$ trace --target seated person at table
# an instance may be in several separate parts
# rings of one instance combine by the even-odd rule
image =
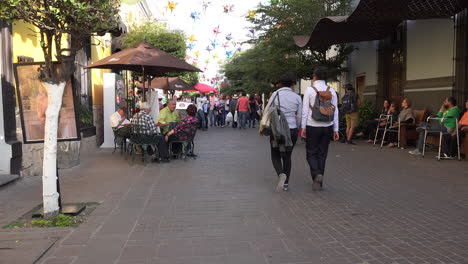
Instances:
[[[376,119],[367,121],[365,126],[362,132],[361,132],[355,135],[358,137],[364,137],[366,134],[368,138],[368,143],[373,143],[376,130],[379,125],[380,122],[386,119],[380,120],[378,119],[380,118],[374,118]],[[390,102],[388,99],[385,99],[383,103],[383,107],[379,115],[387,115],[389,114]]]
[[[126,118],[126,108],[125,106],[121,106],[117,111],[110,116],[110,124],[113,129],[116,129],[116,134],[121,137],[129,137],[130,133],[130,128],[126,125],[130,124],[129,120],[127,119]]]
[[[151,112],[151,108],[148,102],[142,102],[140,111],[134,115],[130,121],[132,125],[137,125],[141,126],[141,133],[151,138],[151,141],[157,146],[159,153],[160,161],[165,162],[169,162],[169,156],[166,142],[163,136],[157,132],[157,127],[154,120],[151,115],[148,114]],[[150,148],[148,154],[152,156],[152,148]]]
[[[158,124],[161,128],[161,132],[164,136],[170,129],[171,123],[178,123],[181,119],[181,117],[179,113],[175,110],[176,108],[176,101],[174,100],[170,100],[165,108],[161,110],[159,115]]]
[[[176,127],[168,132],[165,137],[166,141],[185,141],[192,137],[195,134],[199,124],[199,120],[195,116],[197,112],[196,106],[192,104],[193,105],[189,105],[186,111],[187,115]]]
[[[393,125],[392,129],[397,129],[399,124],[398,125],[398,120],[400,120],[400,123],[404,123],[409,124],[414,123],[416,119],[414,115],[413,111],[411,107],[412,102],[409,98],[405,98],[402,102],[401,107],[402,105],[402,109],[397,118],[393,117],[393,120],[396,120]],[[388,147],[394,147],[398,145],[397,143],[398,139],[398,134],[396,133],[389,133],[387,139],[389,143]]]
[[[413,155],[418,155],[422,154],[423,149],[424,145],[424,135],[426,130],[429,132],[441,132],[446,133],[455,131],[456,126],[456,122],[455,118],[459,118],[461,111],[456,105],[457,104],[456,99],[452,96],[445,98],[444,102],[436,116],[440,118],[447,118],[440,122],[428,123],[424,122],[416,129],[419,133],[417,149],[408,152]]]

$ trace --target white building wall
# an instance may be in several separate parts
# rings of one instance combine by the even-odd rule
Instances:
[[[404,96],[413,100],[413,108],[418,109],[427,108],[431,114],[436,113],[444,98],[453,94],[454,57],[454,23],[452,19],[432,19],[430,20],[407,21],[407,61],[406,84],[404,88]]]
[[[372,41],[368,42],[351,43],[356,49],[350,56],[348,62],[349,73],[347,75],[348,80],[347,81],[355,85],[355,78],[361,75],[365,75],[366,79],[366,86],[377,85],[377,80],[378,60],[377,55],[378,41]]]
[[[413,80],[452,76],[453,72],[454,44],[454,24],[452,19],[432,19],[430,20],[407,21],[407,73],[406,80]]]

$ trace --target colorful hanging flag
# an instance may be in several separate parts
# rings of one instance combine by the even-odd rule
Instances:
[[[214,28],[213,31],[214,35],[217,35],[221,33],[219,27],[220,26],[218,26]]]
[[[177,3],[173,1],[168,1],[166,6],[164,7],[167,9],[171,11],[171,13],[174,11],[177,5]]]
[[[190,16],[194,21],[198,19],[200,19],[200,13],[195,11],[191,13]]]
[[[255,18],[256,12],[255,10],[249,10],[248,13],[247,18],[250,18],[251,19]]]
[[[218,44],[219,44],[216,39],[212,40],[211,41],[211,45],[213,48],[214,50]]]
[[[196,41],[196,39],[194,35],[193,34],[189,36],[188,40],[192,43]]]

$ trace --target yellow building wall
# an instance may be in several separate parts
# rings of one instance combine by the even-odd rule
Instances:
[[[40,45],[40,37],[36,35],[37,28],[35,26],[26,23],[22,21],[17,21],[12,25],[13,33],[13,62],[16,63],[18,62],[18,56],[25,56],[33,58],[35,62],[44,62],[44,57],[42,49]],[[53,49],[55,52],[55,45],[53,45]]]
[[[91,48],[91,62],[93,63],[106,57],[111,55],[111,37],[109,33],[104,36],[100,37],[92,37],[91,42],[92,43]],[[103,105],[103,74],[106,73],[111,72],[110,70],[102,69],[90,69],[92,78],[93,104],[96,105]]]
[[[16,21],[13,25],[13,62],[18,63],[18,56],[25,56],[33,58],[35,62],[44,62],[44,57],[42,49],[40,45],[40,37],[36,35],[37,28],[30,24],[28,24],[22,21]],[[111,55],[111,37],[109,33],[101,37],[92,37],[91,56],[91,62],[95,62],[110,55]],[[108,70],[94,69],[91,70],[93,95],[93,104],[103,105],[103,72],[111,72]],[[55,47],[53,44],[53,49],[55,52]]]

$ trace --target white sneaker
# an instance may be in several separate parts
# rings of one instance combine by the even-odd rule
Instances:
[[[276,189],[278,191],[284,190],[283,189],[283,187],[287,177],[286,174],[283,173],[279,175],[279,178],[278,183]]]
[[[418,149],[414,149],[416,150],[409,151],[409,154],[414,155],[421,155],[422,154]]]

